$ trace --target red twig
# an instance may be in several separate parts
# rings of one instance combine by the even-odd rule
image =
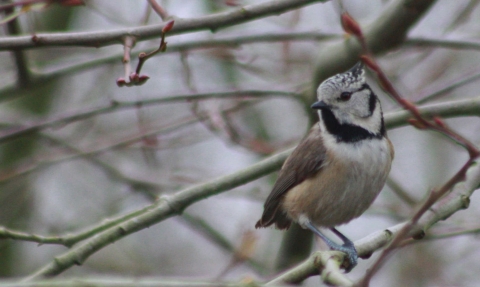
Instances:
[[[159,47],[155,50],[149,53],[141,52],[138,57],[139,57],[139,61],[136,68],[135,72],[128,74],[129,82],[128,82],[122,77],[117,79],[117,84],[119,87],[126,86],[134,86],[143,85],[150,77],[144,74],[140,74],[143,64],[151,57],[156,54],[160,52],[165,52],[167,48],[167,43],[165,40],[166,33],[172,29],[174,24],[174,20],[172,20],[166,23],[161,32],[161,41]],[[124,47],[127,47],[126,43]],[[126,58],[124,57],[124,63]]]
[[[433,130],[445,135],[456,143],[461,145],[468,151],[470,158],[456,174],[441,187],[436,190],[432,190],[429,196],[426,200],[415,213],[410,220],[397,234],[392,241],[389,246],[384,249],[379,257],[373,265],[359,282],[358,286],[368,286],[370,280],[373,276],[380,268],[391,253],[401,246],[402,241],[408,237],[412,228],[426,211],[450,190],[457,183],[464,180],[468,169],[474,161],[480,154],[478,148],[467,139],[448,127],[441,118],[435,117],[431,120],[424,118],[414,104],[404,98],[399,94],[375,60],[368,48],[360,26],[348,13],[344,12],[341,16],[342,25],[345,31],[355,36],[359,41],[365,54],[360,56],[361,60],[372,70],[377,74],[378,81],[383,89],[400,105],[411,113],[413,118],[409,120],[410,124],[419,129]]]
[[[169,15],[166,10],[161,7],[156,1],[157,0],[147,0],[152,8],[161,18],[164,22],[169,16]]]
[[[165,40],[166,33],[170,31],[173,27],[174,23],[173,19],[166,24],[162,30],[161,35],[161,41],[159,46],[160,47],[155,50],[149,53],[147,53],[143,52],[139,54],[139,62],[136,69],[136,73],[139,74],[143,65],[145,61],[157,53],[166,51],[167,46],[167,42]]]

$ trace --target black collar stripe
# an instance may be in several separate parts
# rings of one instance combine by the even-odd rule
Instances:
[[[369,105],[369,109],[370,115],[372,115],[376,107],[377,102],[377,98],[371,90],[370,89]]]
[[[376,134],[372,133],[361,127],[355,125],[349,124],[340,124],[337,119],[334,115],[331,110],[327,109],[323,109],[321,115],[322,113],[322,119],[326,127],[327,131],[331,134],[336,138],[337,142],[356,142],[367,139],[371,139],[375,138],[379,139],[383,137],[385,130],[382,117],[382,127],[380,132]]]

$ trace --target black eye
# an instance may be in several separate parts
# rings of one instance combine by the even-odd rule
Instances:
[[[342,101],[346,101],[350,100],[350,99],[352,95],[352,93],[350,92],[342,92],[340,96],[340,100]]]

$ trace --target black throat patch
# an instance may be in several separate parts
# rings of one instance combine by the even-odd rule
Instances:
[[[336,138],[337,142],[347,142],[352,143],[367,139],[371,139],[375,138],[380,139],[385,135],[385,129],[382,117],[382,125],[381,129],[379,133],[372,133],[365,129],[361,127],[355,125],[349,124],[340,124],[336,117],[330,109],[322,109],[322,119],[326,127],[327,131],[331,134]]]

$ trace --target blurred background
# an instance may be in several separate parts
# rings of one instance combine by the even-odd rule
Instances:
[[[24,50],[3,50],[0,54],[0,225],[10,229],[48,236],[75,233],[113,217],[147,206],[160,196],[237,171],[296,144],[316,120],[316,114],[308,108],[314,99],[304,94],[314,80],[314,71],[323,69],[317,55],[328,45],[347,39],[340,24],[340,2],[329,1],[211,32],[203,31],[167,36],[168,50],[148,60],[141,71],[151,77],[143,86],[117,87],[116,80],[124,75],[123,46],[118,43],[99,48],[81,47],[53,47]],[[81,266],[76,266],[63,273],[61,277],[110,276],[152,276],[230,280],[235,281],[249,277],[265,280],[305,258],[322,243],[313,242],[311,234],[293,228],[287,233],[271,229],[254,230],[254,225],[262,213],[262,205],[276,178],[275,173],[190,206],[182,216],[174,217],[129,236],[97,252]],[[438,0],[412,28],[403,44],[377,57],[380,64],[404,98],[423,104],[477,98],[480,75],[479,45],[461,45],[478,41],[480,36],[480,9],[478,0]],[[440,186],[457,171],[469,157],[465,151],[439,135],[405,126],[387,131],[397,152],[388,184],[370,209],[362,217],[338,228],[354,241],[408,219],[431,188]],[[444,239],[419,241],[398,251],[373,279],[372,286],[474,286],[480,279],[479,243],[476,233],[480,230],[478,196],[474,194],[469,208],[438,224],[431,230],[432,234],[461,233]],[[26,12],[2,27],[1,37],[32,33],[98,31],[162,23],[162,19],[150,8],[147,1],[118,0],[114,1],[86,0],[85,6],[73,7],[54,5]],[[0,277],[21,279],[68,250],[64,246],[0,239]],[[200,17],[266,1],[186,0],[156,0],[175,19]],[[364,27],[371,26],[388,6],[400,1],[386,0],[344,0],[343,7]],[[478,117],[459,116],[446,121],[451,127],[478,145],[480,138]],[[155,104],[147,101],[183,95],[210,94],[232,92],[229,96]],[[56,123],[11,139],[2,139],[3,133],[51,120]],[[138,53],[151,51],[159,45],[159,39],[137,42],[132,53],[132,68],[137,65]],[[385,115],[399,107],[369,78],[381,101]],[[360,278],[374,260],[376,253],[369,260],[361,260],[349,277]],[[145,103],[121,109],[107,109],[112,102],[137,102]],[[305,280],[305,286],[317,286],[319,277]],[[448,46],[432,40],[451,40],[460,44]],[[420,45],[415,39],[430,39],[429,45]],[[222,45],[212,45],[222,39],[232,40]],[[238,257],[248,261],[230,265]],[[80,114],[74,122],[64,119]],[[98,111],[96,115],[83,114],[90,110]]]

